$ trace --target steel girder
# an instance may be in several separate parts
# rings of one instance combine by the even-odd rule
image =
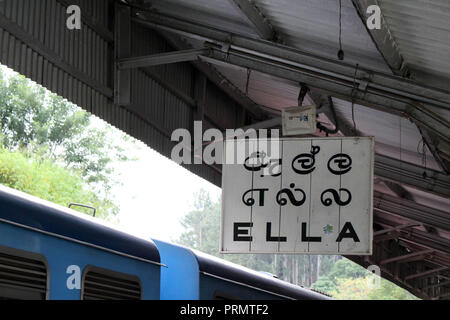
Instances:
[[[240,66],[294,81],[305,83],[309,86],[331,95],[392,113],[407,116],[419,125],[428,129],[445,140],[450,141],[450,129],[448,119],[443,117],[439,113],[450,111],[450,93],[444,90],[433,88],[414,81],[361,68],[357,68],[352,65],[306,53],[296,49],[266,41],[228,33],[223,31],[178,19],[148,12],[139,12],[138,18],[133,18],[134,21],[154,29],[171,32],[208,42],[209,53],[202,56],[206,61],[214,63],[220,62]]]
[[[137,57],[125,58],[119,60],[118,65],[119,69],[143,68],[165,64],[183,62],[197,60],[199,56],[206,53],[206,50],[202,49],[193,49],[189,50],[185,50],[163,53]]]
[[[352,0],[354,6],[360,17],[362,22],[366,27],[368,33],[372,39],[376,47],[385,60],[387,64],[395,75],[404,76],[411,79],[415,79],[415,73],[410,70],[406,62],[401,54],[397,44],[390,31],[388,23],[385,21],[383,15],[382,17],[381,29],[368,29],[366,22],[366,11],[369,6],[378,4],[377,0]],[[423,128],[417,126],[430,151],[441,168],[448,173],[450,173],[450,163],[441,153],[450,149],[438,149],[438,142],[434,134]]]
[[[374,210],[389,212],[434,228],[450,231],[450,221],[448,212],[442,211],[419,204],[415,202],[395,197],[375,191],[373,200]]]

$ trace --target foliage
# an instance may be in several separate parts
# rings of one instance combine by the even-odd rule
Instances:
[[[281,279],[294,283],[309,286],[323,273],[327,273],[339,257],[337,256],[305,256],[262,254],[229,254],[223,255],[219,254],[221,207],[220,201],[213,202],[204,190],[200,190],[195,196],[194,209],[186,215],[181,222],[186,231],[179,237],[177,242],[181,244],[247,267],[255,270],[267,272],[275,275]],[[308,270],[308,272],[298,272],[301,270]]]
[[[341,278],[345,278],[354,279],[364,277],[369,273],[369,271],[347,259],[342,259],[336,262],[328,276],[333,281],[337,281],[335,280]]]
[[[329,276],[321,276],[311,287],[311,288],[320,292],[328,293],[332,293],[338,291],[338,287],[335,281],[331,280]]]
[[[407,291],[385,279],[381,279],[380,287],[373,289],[369,292],[369,299],[372,300],[419,300],[419,299]]]
[[[194,210],[187,213],[181,222],[185,230],[178,240],[178,243],[204,252],[258,271],[265,271],[273,274],[284,280],[330,294],[337,299],[410,299],[414,298],[411,294],[386,280],[382,279],[380,289],[372,288],[368,285],[370,277],[374,277],[370,272],[349,260],[338,256],[300,255],[247,254],[233,255],[219,255],[221,206],[219,201],[213,202],[205,191],[201,190],[195,196]]]
[[[380,284],[378,288],[370,284],[374,282],[372,278],[378,276],[367,275],[366,277],[348,278],[339,278],[337,289],[331,293],[334,298],[341,300],[419,300],[417,298],[405,290],[384,279],[379,279]]]
[[[19,150],[38,155],[54,160],[67,168],[77,170],[87,183],[98,187],[97,191],[109,191],[114,183],[112,177],[113,169],[111,165],[114,161],[124,161],[128,160],[120,143],[127,139],[124,134],[113,134],[111,127],[100,129],[93,126],[92,117],[86,112],[53,93],[17,74],[6,78],[0,69],[0,125],[3,146],[10,150]]]
[[[66,207],[70,202],[88,204],[97,208],[100,217],[106,218],[117,213],[118,209],[111,201],[106,198],[100,198],[97,194],[86,188],[85,182],[81,176],[67,169],[55,165],[51,160],[39,158],[30,157],[18,151],[12,152],[0,146],[0,184],[21,191]],[[81,208],[75,208],[81,212],[92,213]]]
[[[366,278],[358,277],[360,278],[338,278],[337,281],[338,282],[336,291],[331,292],[331,294],[335,299],[342,300],[368,300],[369,298],[370,289],[366,282]]]
[[[126,142],[134,142],[124,134],[95,118],[85,111],[18,74],[6,75],[5,68],[0,66],[0,183],[50,201],[66,206],[71,202],[88,204],[97,208],[100,217],[111,219],[120,211],[110,195],[112,188],[117,182],[114,177],[113,163],[130,160],[121,146]],[[83,212],[88,212],[84,209],[77,209]]]

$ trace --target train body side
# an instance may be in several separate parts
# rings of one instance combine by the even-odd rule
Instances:
[[[311,300],[328,299],[328,297],[274,278],[265,274],[248,269],[243,267],[203,253],[170,243],[154,240],[159,249],[161,260],[167,267],[161,271],[161,287],[162,293],[161,298],[170,300],[174,299],[227,300],[276,300],[280,299]]]
[[[145,240],[131,235],[94,218],[2,186],[0,184],[0,298],[31,299],[37,296],[41,299],[71,300],[86,299],[152,299],[175,300],[202,300],[225,299],[229,300],[312,299],[329,299],[322,295],[206,254],[180,246],[161,241]],[[76,270],[79,271],[79,286],[76,287]]]
[[[160,253],[161,259],[165,266],[161,270],[161,300],[200,300],[200,288],[199,283],[200,274],[196,257],[191,251],[183,247],[165,242],[156,240],[154,240]]]
[[[141,290],[140,299],[160,299],[160,258],[156,246],[152,242],[134,238],[126,234],[102,225],[95,220],[68,213],[66,209],[4,187],[0,185],[0,263],[7,264],[8,270],[13,270],[14,262],[10,262],[10,256],[16,256],[20,259],[30,257],[38,257],[47,267],[47,299],[68,300],[77,300],[81,298],[82,287],[74,288],[77,279],[69,277],[76,272],[73,268],[79,268],[83,281],[86,271],[92,268],[103,269],[133,277],[139,282]],[[4,279],[0,278],[0,288],[14,288],[14,282],[21,279],[19,273]],[[103,289],[96,284],[100,294]]]

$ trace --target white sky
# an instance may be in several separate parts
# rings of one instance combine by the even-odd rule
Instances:
[[[117,217],[119,224],[131,234],[168,241],[176,240],[183,231],[180,221],[184,215],[193,209],[194,193],[202,189],[209,192],[213,200],[217,200],[221,193],[221,189],[185,169],[147,146],[139,141],[134,145],[130,143],[125,146],[128,156],[138,160],[114,164],[117,179],[122,185],[114,188],[114,202],[120,206],[120,212]],[[92,125],[101,128],[107,124],[95,116],[92,119]],[[17,73],[0,64],[1,71],[8,77]]]
[[[183,230],[180,221],[184,215],[193,208],[194,193],[202,189],[207,190],[215,201],[221,195],[221,189],[194,174],[139,142],[140,148],[131,148],[132,156],[138,157],[137,161],[121,163],[116,166],[116,171],[120,175],[119,179],[124,185],[115,188],[115,202],[120,205],[119,224],[134,234],[169,241],[176,239]]]

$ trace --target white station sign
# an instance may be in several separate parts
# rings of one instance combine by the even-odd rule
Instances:
[[[271,141],[267,139],[264,144],[259,140],[225,140],[222,186],[222,214],[221,253],[281,253],[367,255],[372,255],[372,221],[374,142],[372,137],[352,138],[288,138]],[[241,161],[235,158],[243,148],[247,151]]]

